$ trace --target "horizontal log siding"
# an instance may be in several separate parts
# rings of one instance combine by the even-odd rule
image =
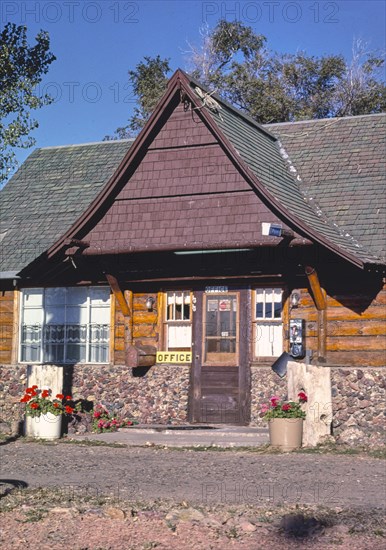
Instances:
[[[356,292],[349,292],[337,295],[327,296],[327,355],[326,359],[328,365],[355,366],[385,366],[386,359],[386,286],[374,297]],[[317,311],[312,298],[307,289],[301,289],[300,293],[301,297],[299,307],[291,311],[291,317],[305,319],[306,329],[306,348],[316,352],[318,348],[317,331]]]
[[[151,293],[133,293],[133,314],[132,327],[133,343],[137,344],[157,346],[159,336],[158,323],[158,313],[156,308],[157,300],[157,294]],[[125,364],[124,347],[124,317],[117,303],[115,305],[115,322],[114,333],[115,337],[114,348],[114,364],[121,365]],[[146,307],[146,300],[150,295],[156,300],[153,311],[149,312]]]
[[[5,364],[11,364],[12,360],[12,351],[14,327],[15,323],[14,314],[14,291],[2,291],[0,294],[0,363]]]

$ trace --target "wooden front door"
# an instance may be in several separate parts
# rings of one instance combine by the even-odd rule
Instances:
[[[193,373],[191,403],[191,421],[204,423],[245,424],[249,423],[249,414],[247,393],[248,383],[248,336],[247,291],[243,290],[227,291],[219,291],[195,292],[195,309],[193,321]]]

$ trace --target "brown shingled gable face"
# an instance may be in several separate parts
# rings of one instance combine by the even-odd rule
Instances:
[[[169,250],[207,248],[230,248],[263,244],[277,244],[278,240],[261,236],[261,222],[279,222],[239,173],[224,152],[197,112],[186,110],[180,103],[149,146],[145,156],[135,172],[117,196],[109,210],[84,239],[90,243],[90,250],[113,251]]]

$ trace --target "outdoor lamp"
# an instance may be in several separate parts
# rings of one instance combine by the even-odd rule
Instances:
[[[300,299],[300,294],[297,292],[293,292],[291,295],[290,301],[292,309],[293,308],[298,307]]]
[[[146,306],[148,310],[149,311],[153,311],[154,306],[155,302],[155,299],[151,296],[146,299]]]

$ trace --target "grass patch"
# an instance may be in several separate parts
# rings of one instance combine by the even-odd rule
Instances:
[[[81,446],[92,447],[102,447],[123,448],[127,448],[128,446],[127,444],[114,442],[108,442],[100,440],[92,439],[83,440],[71,439],[64,438],[59,440],[58,439],[58,443],[63,444],[69,444]]]
[[[386,447],[378,448],[371,448],[363,446],[352,447],[350,446],[334,444],[329,443],[324,445],[318,445],[314,447],[305,447],[293,452],[304,454],[331,454],[351,456],[362,456],[366,455],[372,458],[382,459],[386,459]]]

